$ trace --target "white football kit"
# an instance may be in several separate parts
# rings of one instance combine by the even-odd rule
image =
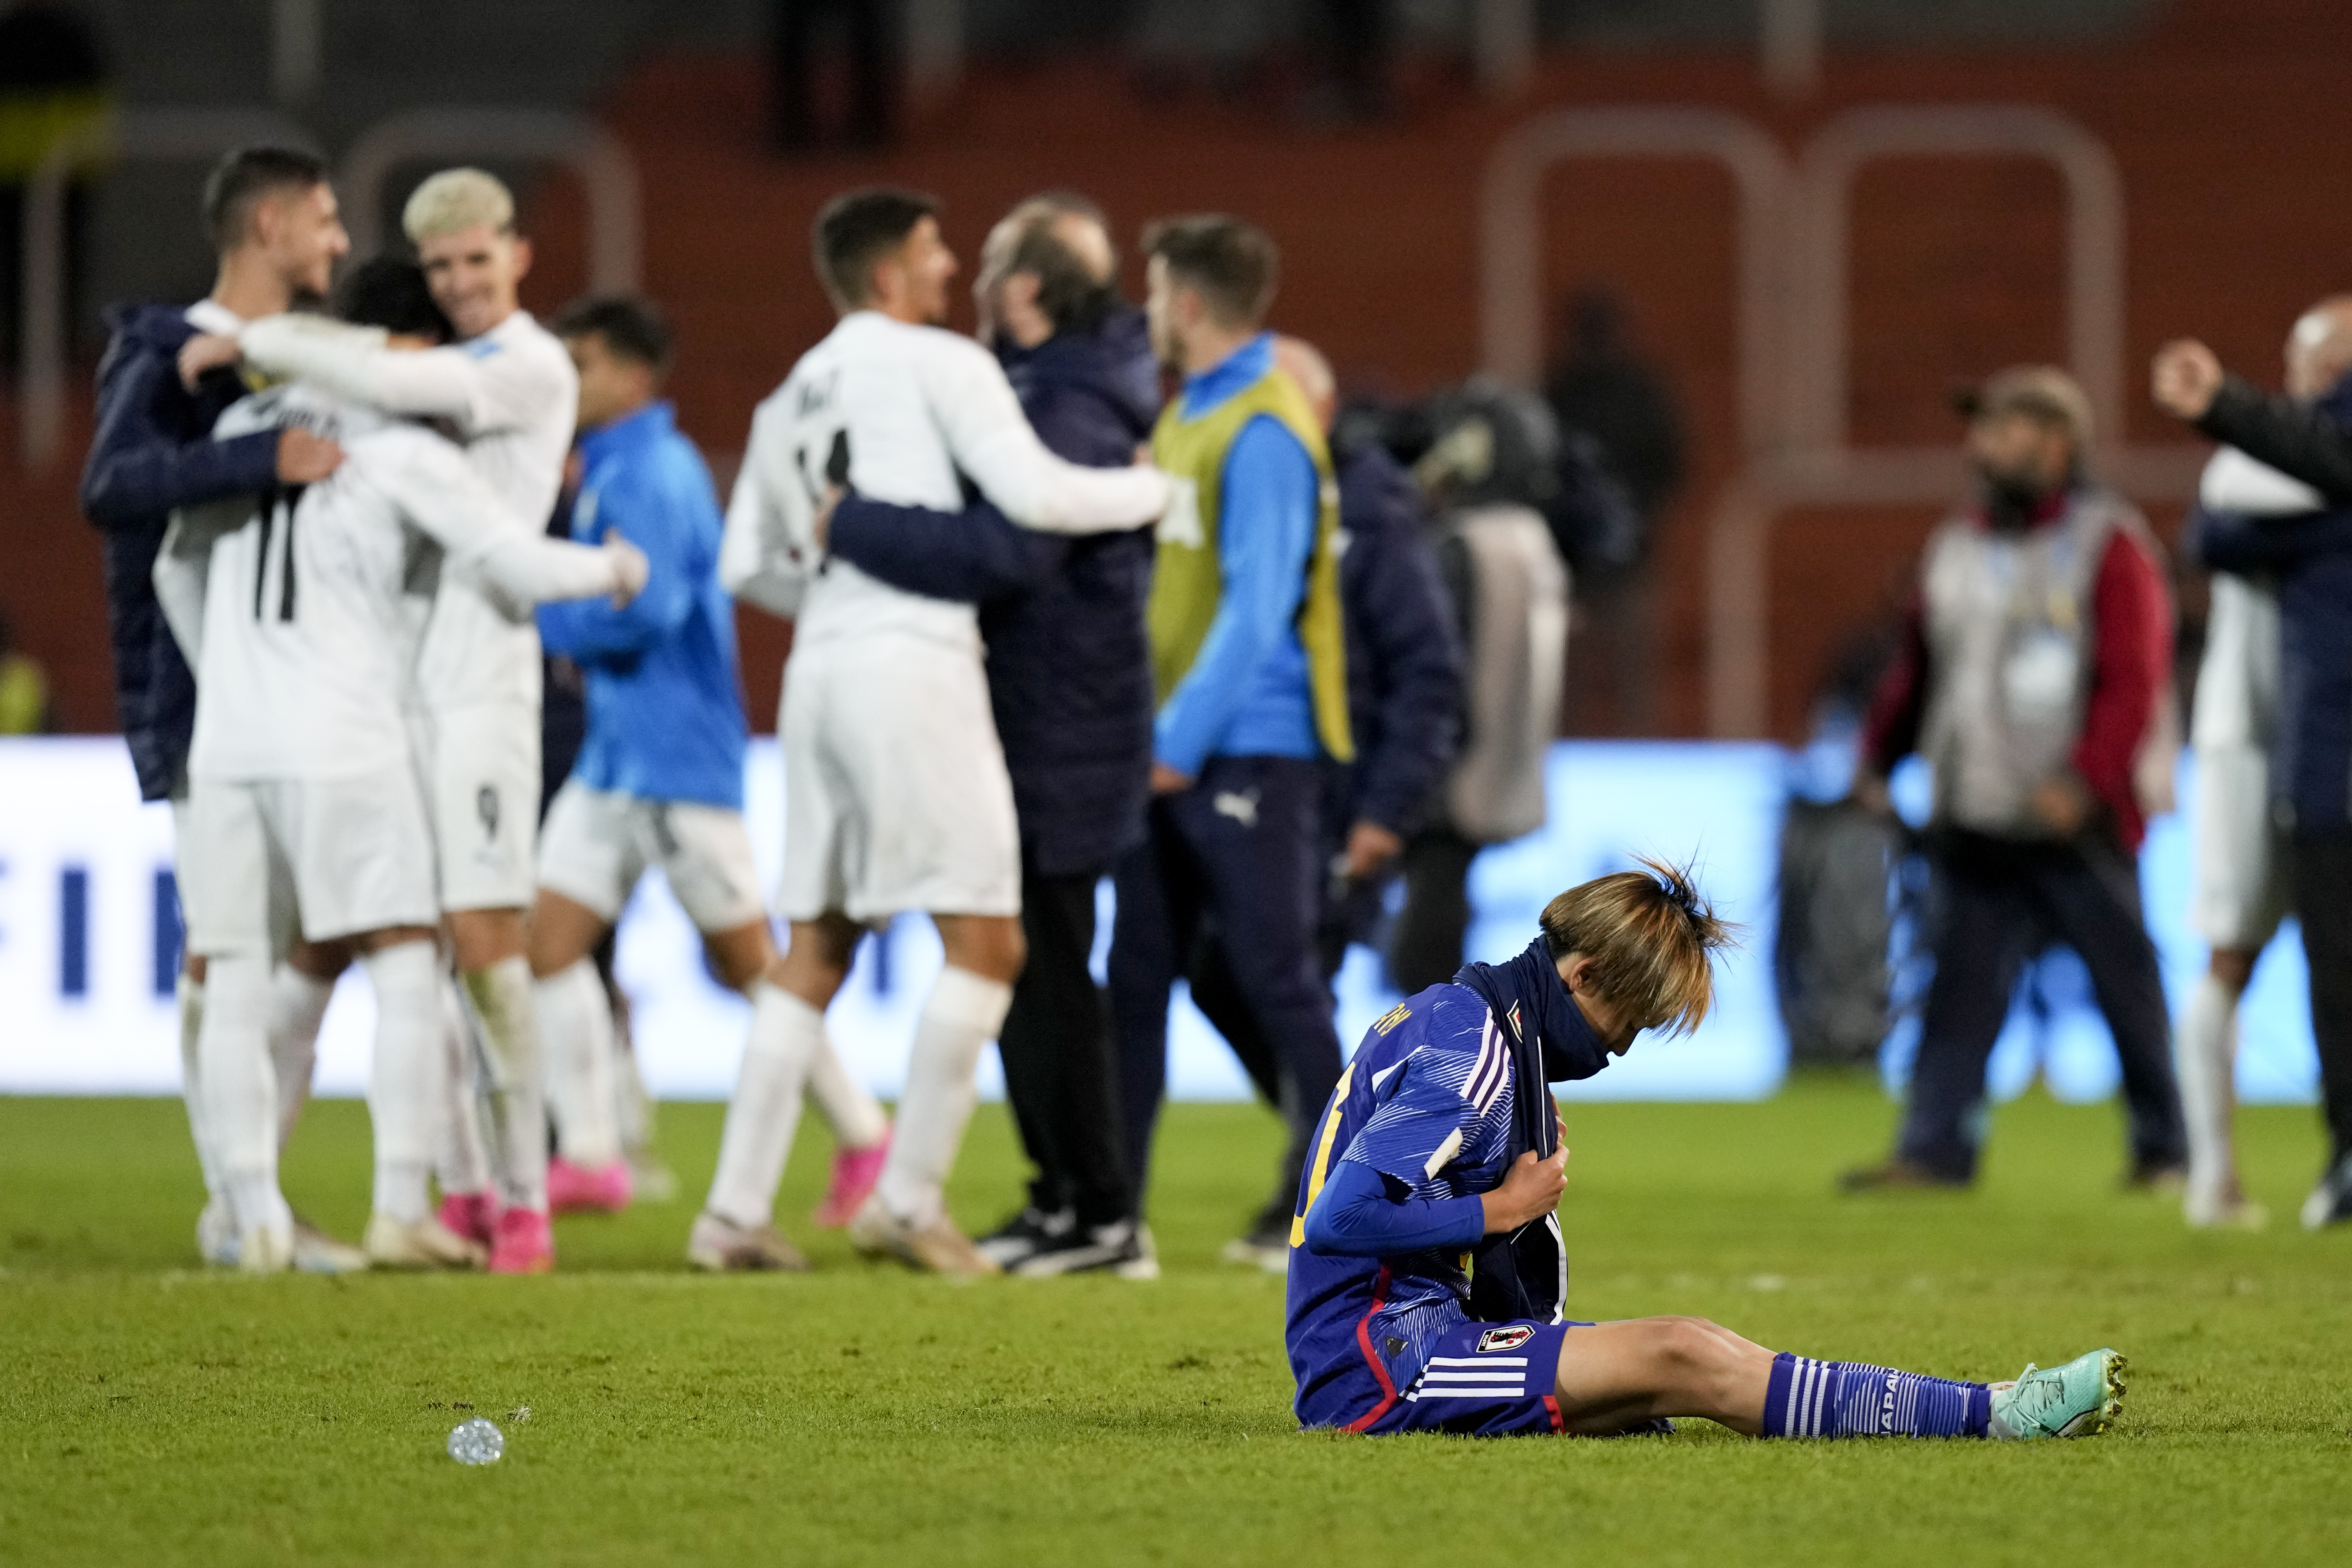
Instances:
[[[2269,749],[2280,718],[2280,623],[2274,593],[2267,581],[2219,572],[2211,579],[2211,605],[2198,679],[2189,741],[2196,758],[2191,923],[2215,947],[2252,952],[2266,945],[2291,906],[2284,836],[2274,821],[2269,789]],[[2259,516],[2283,516],[2319,510],[2325,503],[2315,491],[2231,447],[2217,450],[2200,479],[2200,502],[2210,509]]]
[[[830,481],[880,500],[955,512],[962,508],[961,475],[1017,523],[1073,535],[1136,526],[1155,519],[1167,505],[1166,478],[1152,468],[1091,469],[1066,463],[1040,444],[995,358],[972,340],[864,310],[846,316],[758,409],[728,515],[719,574],[735,595],[797,622],[778,726],[786,764],[786,851],[779,912],[801,921],[834,910],[867,922],[904,910],[1009,916],[1019,912],[1019,829],[988,697],[975,607],[906,593],[824,553],[814,542],[813,516]]]
[[[619,586],[614,562],[605,553],[516,528],[457,449],[436,434],[299,386],[282,386],[245,400],[222,416],[216,439],[297,422],[342,443],[345,462],[322,482],[181,518],[156,566],[158,594],[197,674],[198,707],[191,751],[185,896],[192,952],[256,955],[281,950],[297,931],[312,941],[436,920],[431,836],[402,711],[411,678],[412,629],[404,613],[404,588],[425,546],[439,547],[442,576],[526,607],[541,599],[610,594]]]
[[[415,687],[439,861],[440,901],[444,910],[524,908],[531,901],[540,790],[541,652],[535,624],[471,582],[460,580],[435,592],[417,658]],[[576,410],[577,375],[562,343],[522,310],[467,342],[415,353],[389,349],[381,331],[289,314],[252,322],[238,334],[245,356],[257,367],[392,413],[448,421],[474,472],[499,503],[494,521],[535,538],[557,500]]]

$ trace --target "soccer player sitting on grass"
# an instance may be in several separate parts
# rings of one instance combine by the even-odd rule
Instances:
[[[1545,1083],[1593,1076],[1649,1027],[1686,1034],[1709,1009],[1713,956],[1732,940],[1684,869],[1645,858],[1643,869],[1603,877],[1561,893],[1542,910],[1539,937],[1505,965],[1466,964],[1453,983],[1426,988],[1377,1021],[1332,1094],[1302,1181],[1288,1270],[1286,1339],[1302,1425],[1378,1434],[1427,1430],[1481,1436],[1661,1430],[1667,1416],[1705,1416],[1751,1436],[2081,1436],[2105,1431],[2120,1411],[2125,1358],[2106,1349],[2003,1384],[1961,1382],[1770,1352],[1703,1319],[1663,1317],[1587,1324],[1562,1321],[1567,1270],[1555,1214],[1564,1188],[1564,1126]]]

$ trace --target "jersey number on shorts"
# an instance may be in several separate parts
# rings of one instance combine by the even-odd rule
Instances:
[[[277,618],[281,622],[292,622],[296,605],[295,515],[305,487],[296,486],[276,491],[269,498],[261,517],[261,529],[254,586],[254,616],[257,622],[265,619],[266,586],[271,544],[277,521],[283,517],[283,542]]]

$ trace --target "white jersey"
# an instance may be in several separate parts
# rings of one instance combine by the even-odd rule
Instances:
[[[475,472],[500,503],[495,521],[539,536],[555,504],[576,416],[577,375],[562,343],[520,310],[489,331],[466,342],[414,353],[388,348],[382,331],[293,315],[268,318],[245,327],[238,339],[248,361],[266,373],[310,384],[343,398],[401,415],[448,421]],[[539,702],[541,657],[534,622],[527,616],[517,620],[475,585],[460,583],[436,592],[417,663],[417,692],[424,706],[437,710],[487,702]]]
[[[292,384],[242,400],[221,416],[216,440],[297,423],[342,444],[346,459],[326,480],[179,519],[155,568],[159,590],[197,674],[198,704],[189,766],[192,776],[224,781],[342,778],[410,764],[402,710],[411,679],[411,636],[402,602],[417,545],[438,546],[444,580],[507,598],[523,615],[537,600],[610,594],[619,586],[615,562],[604,552],[526,531],[511,520],[455,446],[433,432]],[[191,581],[200,605],[190,619]]]
[[[727,519],[719,574],[732,593],[795,621],[797,644],[855,635],[909,635],[978,653],[980,642],[974,606],[913,595],[886,584],[841,559],[826,559],[814,542],[813,515],[829,483],[843,483],[875,500],[947,511],[961,510],[963,475],[1006,515],[1024,526],[1072,535],[1129,528],[1155,520],[1167,505],[1166,476],[1149,467],[1108,469],[1076,467],[1051,454],[1038,440],[993,354],[968,338],[861,310],[844,318],[758,408]]]

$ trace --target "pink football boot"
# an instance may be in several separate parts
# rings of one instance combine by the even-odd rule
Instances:
[[[547,1213],[511,1206],[499,1215],[487,1267],[488,1272],[499,1274],[539,1274],[552,1270],[555,1260],[550,1220]]]
[[[891,1130],[887,1129],[881,1142],[870,1147],[837,1149],[834,1157],[828,1191],[812,1215],[812,1224],[824,1228],[843,1228],[856,1216],[877,1184],[890,1145]]]
[[[551,1213],[601,1212],[618,1213],[629,1206],[633,1194],[632,1175],[625,1160],[615,1160],[599,1166],[581,1166],[557,1155],[550,1159],[548,1173],[549,1208]]]
[[[442,1226],[453,1234],[488,1247],[494,1241],[499,1213],[497,1200],[489,1191],[472,1193],[448,1193],[444,1194],[436,1215]]]

